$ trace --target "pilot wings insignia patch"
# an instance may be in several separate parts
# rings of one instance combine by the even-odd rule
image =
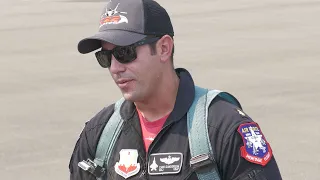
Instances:
[[[173,164],[175,162],[180,160],[180,157],[172,157],[169,155],[168,157],[164,158],[160,158],[160,161],[166,164]]]

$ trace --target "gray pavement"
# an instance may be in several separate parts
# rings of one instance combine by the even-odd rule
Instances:
[[[202,0],[198,1],[184,0],[160,0],[172,17],[176,34],[176,48],[175,61],[176,67],[185,67],[192,73],[197,84],[206,87],[220,89],[230,92],[238,97],[247,113],[259,123],[272,147],[284,178],[290,180],[318,180],[320,167],[320,134],[319,130],[320,78],[320,1],[312,0],[268,0],[256,1],[252,0],[222,1]],[[100,68],[92,54],[82,55],[78,53],[76,47],[79,40],[97,31],[98,21],[104,2],[89,2],[37,0],[1,0],[0,5],[0,137],[0,179],[13,180],[68,179],[68,162],[75,143],[86,121],[103,107],[120,98],[121,94],[113,83],[107,70]]]

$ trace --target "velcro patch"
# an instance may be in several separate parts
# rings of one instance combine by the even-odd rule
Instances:
[[[244,145],[240,148],[241,154],[241,156],[247,160],[247,161],[265,166],[270,160],[272,156],[272,150],[269,144],[266,140],[258,124],[254,122],[250,123],[241,124],[238,128],[238,131],[242,137]]]
[[[183,159],[183,155],[182,153],[178,153],[172,152],[174,153],[159,153],[151,154],[149,158],[148,167],[148,171],[149,175],[157,175],[172,174],[176,174],[180,172],[181,170]]]

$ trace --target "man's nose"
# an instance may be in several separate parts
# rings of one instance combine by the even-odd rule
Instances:
[[[111,64],[109,69],[112,74],[117,74],[121,72],[124,72],[126,69],[125,65],[116,60],[114,56],[112,54]]]

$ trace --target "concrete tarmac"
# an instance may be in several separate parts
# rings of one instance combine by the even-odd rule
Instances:
[[[161,0],[160,2],[170,13],[175,30],[175,67],[185,67],[191,72],[196,83],[201,86],[227,91],[235,95],[241,102],[246,113],[259,123],[274,152],[284,179],[289,180],[319,180],[320,160],[320,134],[319,129],[320,79],[320,0],[239,0],[235,1],[227,0],[222,1],[202,0],[198,1],[186,0]],[[0,179],[13,180],[46,180],[69,179],[68,164],[74,145],[85,123],[101,109],[121,97],[120,92],[114,84],[107,70],[100,67],[92,54],[82,55],[77,52],[77,44],[79,40],[96,32],[98,28],[99,17],[105,2],[101,1],[82,2],[78,1],[26,0],[1,0],[0,5],[0,134]]]

